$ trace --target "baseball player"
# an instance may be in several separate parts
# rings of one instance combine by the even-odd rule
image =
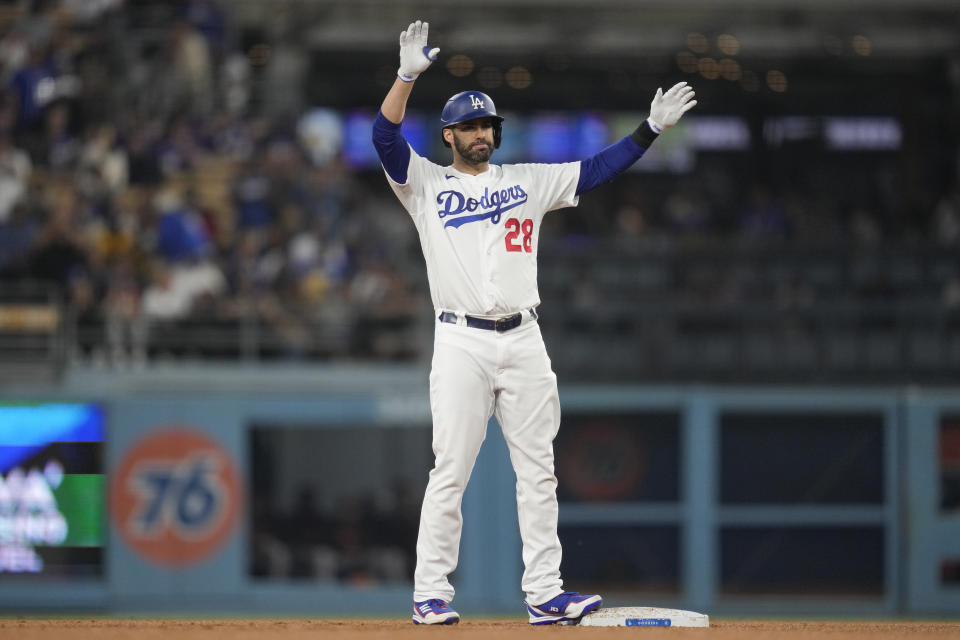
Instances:
[[[443,167],[417,155],[401,134],[401,124],[415,80],[436,60],[440,49],[428,45],[428,22],[416,21],[400,34],[399,74],[384,100],[373,128],[373,140],[389,183],[419,232],[436,320],[434,350],[429,381],[435,461],[424,496],[418,536],[412,618],[415,624],[454,624],[461,618],[449,605],[455,592],[447,577],[457,566],[462,525],[461,500],[492,414],[499,420],[517,478],[516,493],[525,569],[522,580],[530,624],[576,623],[583,615],[601,608],[602,597],[563,591],[560,574],[561,548],[557,532],[558,512],[553,444],[561,420],[556,379],[538,326],[537,249],[540,228],[545,212],[578,205],[579,195],[613,178],[637,161],[662,131],[673,125],[696,103],[692,89],[683,82],[654,95],[649,118],[628,136],[586,160],[559,164],[490,164],[491,155],[501,142],[503,120],[490,97],[480,91],[465,91],[450,98],[439,117],[443,143],[451,148],[452,163]]]

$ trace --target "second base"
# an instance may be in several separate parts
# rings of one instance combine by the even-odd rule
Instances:
[[[578,626],[613,626],[636,627],[709,627],[709,617],[704,614],[684,610],[650,607],[616,607],[603,609],[583,616]]]

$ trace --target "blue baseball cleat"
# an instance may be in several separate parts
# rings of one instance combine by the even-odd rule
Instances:
[[[460,618],[459,614],[455,611],[445,602],[439,599],[432,599],[414,603],[412,620],[414,624],[441,625],[455,624],[459,622]]]
[[[576,624],[585,614],[600,609],[602,605],[602,598],[598,595],[581,595],[576,592],[565,592],[542,604],[535,606],[527,603],[530,625],[542,625],[559,623],[566,624]]]

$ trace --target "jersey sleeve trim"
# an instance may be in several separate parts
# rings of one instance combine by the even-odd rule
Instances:
[[[398,184],[405,184],[407,180],[408,170],[410,159],[410,147],[401,132],[401,124],[391,122],[379,111],[377,117],[374,122],[372,136],[374,145],[382,165],[390,178]]]

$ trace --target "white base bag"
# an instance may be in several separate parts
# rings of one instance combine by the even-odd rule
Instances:
[[[582,617],[579,626],[655,627],[709,627],[709,617],[704,614],[684,610],[652,607],[615,607],[601,609]]]

